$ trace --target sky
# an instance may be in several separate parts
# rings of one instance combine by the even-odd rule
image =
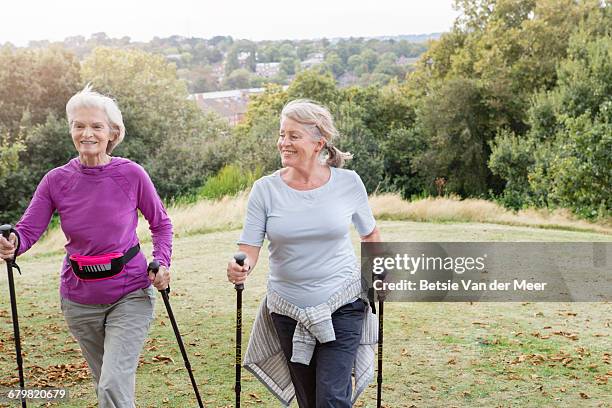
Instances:
[[[167,37],[173,35],[208,38],[218,35],[230,35],[236,39],[262,40],[331,38],[338,37],[364,37],[407,34],[425,34],[448,31],[458,13],[452,8],[452,0],[307,0],[300,1],[281,0],[156,0],[100,0],[96,1],[80,0],[10,0],[0,2],[0,43],[10,42],[18,46],[26,46],[30,40],[60,41],[69,36],[82,35],[88,38],[92,33],[103,32],[114,38],[128,36],[134,41],[150,41],[154,36]]]

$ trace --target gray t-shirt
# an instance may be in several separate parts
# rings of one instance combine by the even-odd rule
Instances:
[[[265,236],[269,241],[269,287],[288,301],[301,308],[317,305],[327,301],[332,294],[340,289],[343,283],[352,275],[359,274],[359,265],[350,239],[349,228],[352,222],[361,236],[369,235],[375,227],[375,221],[369,207],[366,189],[357,173],[353,171],[331,167],[331,176],[327,183],[318,188],[305,191],[296,190],[288,186],[282,179],[279,170],[256,181],[250,194],[244,227],[238,243],[261,247]]]

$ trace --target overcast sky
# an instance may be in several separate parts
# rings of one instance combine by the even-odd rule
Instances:
[[[230,35],[235,38],[243,38],[255,40],[274,39],[306,39],[327,37],[370,36],[409,34],[423,34],[448,31],[457,13],[452,7],[452,0],[305,0],[301,1],[277,0],[174,0],[170,1],[112,0],[98,0],[94,2],[85,0],[9,0],[0,2],[0,44],[9,41],[18,46],[24,46],[31,40],[44,40],[59,41],[68,36],[81,35],[88,37],[93,33],[104,32],[111,37],[128,36],[137,41],[148,41],[155,36],[164,37],[178,35],[208,38],[217,35]]]

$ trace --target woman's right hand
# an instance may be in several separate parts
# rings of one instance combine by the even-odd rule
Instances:
[[[228,281],[234,284],[241,284],[245,282],[251,268],[250,265],[250,261],[248,257],[244,261],[244,265],[242,266],[238,265],[234,258],[229,262],[227,268],[227,275]]]
[[[0,236],[0,258],[5,259],[12,259],[14,258],[17,241],[17,237],[15,233],[11,233],[8,240],[2,236]]]

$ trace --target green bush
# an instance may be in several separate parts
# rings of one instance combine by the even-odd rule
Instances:
[[[234,164],[223,167],[215,176],[210,177],[205,184],[200,190],[198,194],[199,198],[212,199],[218,199],[227,196],[235,195],[249,187],[261,176],[262,172],[259,168],[254,171],[244,170]]]

